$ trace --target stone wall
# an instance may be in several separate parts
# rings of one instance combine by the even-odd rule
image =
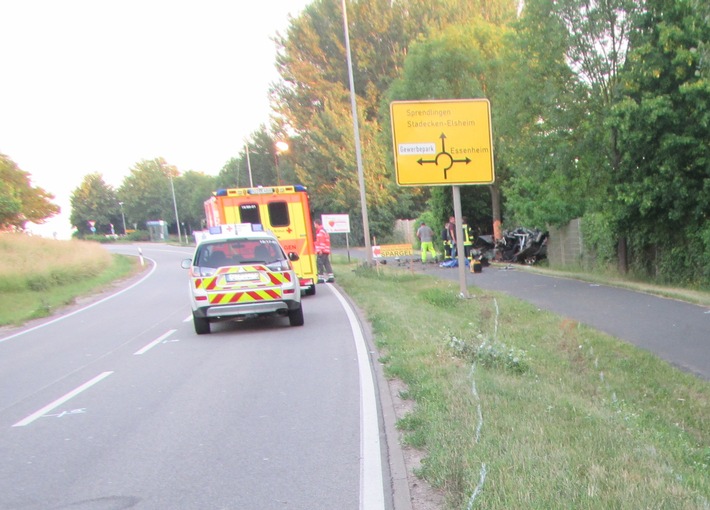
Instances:
[[[396,221],[393,233],[394,238],[397,243],[406,243],[413,244],[415,240],[414,233],[416,229],[414,227],[416,221],[412,219],[396,220]]]
[[[551,266],[578,266],[582,264],[583,260],[584,250],[581,229],[581,219],[574,219],[565,226],[561,228],[552,227],[549,229],[548,250],[548,258]]]

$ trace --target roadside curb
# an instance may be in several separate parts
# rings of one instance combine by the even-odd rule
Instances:
[[[379,401],[378,416],[380,423],[381,458],[385,460],[382,467],[388,475],[390,486],[385,486],[384,489],[388,497],[387,506],[388,510],[412,510],[412,504],[407,469],[400,440],[400,435],[396,427],[397,419],[389,382],[384,374],[383,366],[379,359],[379,353],[375,344],[371,328],[362,311],[341,287],[334,283],[345,298],[355,313],[363,336],[367,344],[370,366],[375,376],[374,380]]]

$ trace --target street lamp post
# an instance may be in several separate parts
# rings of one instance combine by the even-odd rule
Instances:
[[[174,186],[173,179],[172,175],[169,176],[171,186],[173,203],[177,229],[178,238],[181,245],[182,239],[178,214],[176,199]]]
[[[249,187],[253,187],[253,183],[252,172],[250,161],[249,144],[245,142],[247,167],[249,180]]]
[[[353,121],[353,127],[360,193],[361,209],[367,262],[369,267],[373,265],[373,259],[370,238],[369,222],[367,204],[363,164],[362,160],[359,129],[356,100],[350,44],[347,16],[346,1],[342,0],[342,11],[343,19],[346,56],[348,71],[351,102],[351,106]]]
[[[121,211],[122,220],[124,232],[124,236],[128,235],[127,234],[125,217],[123,207],[124,202],[120,201],[119,204]]]

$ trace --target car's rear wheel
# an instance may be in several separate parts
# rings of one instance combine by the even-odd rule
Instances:
[[[299,308],[293,310],[289,310],[288,315],[290,326],[301,326],[304,324],[304,320],[303,311],[301,306],[297,307]]]
[[[200,318],[193,315],[193,320],[195,332],[199,335],[208,334],[210,333],[210,324],[207,318]]]
[[[316,286],[317,285],[313,284],[306,289],[305,294],[307,296],[312,296],[316,294]]]

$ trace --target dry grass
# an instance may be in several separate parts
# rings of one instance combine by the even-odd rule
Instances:
[[[3,263],[0,267],[0,292],[7,292],[28,290],[39,291],[98,275],[112,262],[111,256],[100,244],[77,240],[59,241],[17,234],[0,235],[0,253]]]
[[[13,234],[2,234],[0,238],[0,253],[3,263],[0,267],[0,325],[19,325],[30,319],[48,316],[54,313],[58,307],[73,303],[76,297],[90,293],[130,274],[138,268],[136,262],[125,256],[113,256],[98,243],[77,240],[59,241]]]

